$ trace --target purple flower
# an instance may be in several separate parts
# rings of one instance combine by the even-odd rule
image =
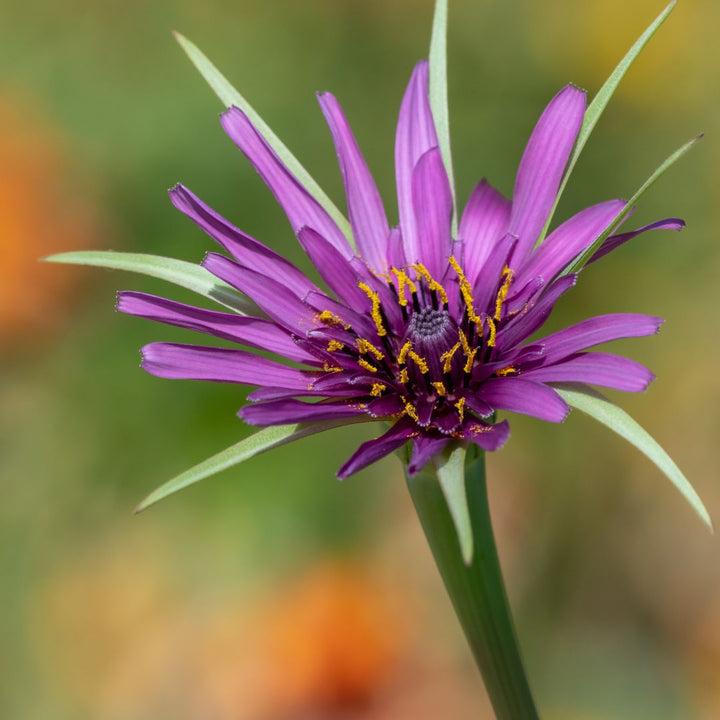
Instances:
[[[191,329],[278,355],[293,365],[243,350],[156,342],[143,347],[143,369],[156,376],[256,385],[240,415],[249,424],[264,426],[338,419],[380,419],[392,424],[382,436],[362,444],[337,473],[344,478],[412,441],[411,474],[454,440],[473,442],[485,450],[499,449],[509,435],[508,421],[495,422],[496,410],[508,410],[560,423],[570,409],[553,387],[576,382],[635,392],[644,390],[653,377],[649,370],[628,358],[588,349],[614,339],[656,334],[662,319],[641,314],[612,314],[592,318],[539,339],[529,340],[541,329],[559,298],[575,285],[576,275],[565,270],[617,221],[626,203],[615,199],[589,207],[564,222],[536,247],[553,208],[564,171],[582,124],[586,103],[585,92],[567,85],[551,100],[533,131],[518,169],[512,202],[483,179],[470,194],[454,238],[452,192],[429,105],[427,62],[416,66],[400,109],[395,150],[399,226],[391,228],[376,186],[336,98],[327,92],[318,97],[337,150],[357,253],[340,228],[281,161],[241,109],[232,107],[221,116],[222,127],[248,158],[285,211],[302,246],[331,292],[317,286],[287,260],[229,223],[180,184],[170,191],[171,201],[230,254],[208,253],[202,266],[250,298],[260,310],[257,317],[205,310],[138,292],[119,293],[119,311]],[[647,229],[683,227],[681,219],[666,219],[629,233],[609,236],[591,258],[591,262]]]

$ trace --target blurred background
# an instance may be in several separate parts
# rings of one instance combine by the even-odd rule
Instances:
[[[0,6],[0,473],[0,716],[10,719],[97,720],[379,720],[493,717],[415,517],[397,461],[390,459],[341,484],[333,473],[372,428],[344,429],[275,451],[175,496],[137,518],[130,510],[153,487],[249,433],[234,414],[245,398],[241,387],[157,380],[138,370],[140,345],[153,340],[193,341],[192,334],[113,313],[115,290],[138,289],[191,301],[182,292],[145,277],[37,263],[51,252],[87,248],[140,251],[199,261],[213,243],[171,207],[164,190],[180,180],[242,228],[307,268],[282,212],[216,121],[221,106],[174,42],[170,30],[185,32],[215,61],[337,200],[343,199],[333,148],[312,93],[331,88],[343,104],[390,208],[394,208],[392,150],[397,108],[412,67],[427,52],[432,0],[169,0],[5,1]],[[537,700],[548,720],[714,720],[720,717],[720,569],[718,545],[659,472],[620,439],[575,413],[561,428],[516,416],[510,443],[489,460],[491,504],[512,604]],[[720,5],[713,0],[683,0],[627,77],[583,155],[559,210],[560,219],[590,203],[632,193],[669,152],[702,130],[708,137],[650,191],[632,224],[675,215],[689,220],[685,232],[650,234],[591,268],[551,321],[553,329],[596,313],[636,311],[667,317],[661,336],[614,346],[652,368],[659,377],[645,395],[622,397],[622,405],[670,451],[720,523],[718,325],[720,141]],[[453,148],[461,202],[483,174],[508,194],[524,144],[546,101],[570,80],[594,93],[628,47],[662,8],[662,0],[555,0],[451,1],[449,79]]]

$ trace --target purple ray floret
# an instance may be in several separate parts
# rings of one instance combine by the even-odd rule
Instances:
[[[559,91],[542,114],[523,154],[510,201],[483,179],[471,193],[453,237],[451,184],[441,155],[428,97],[428,66],[424,61],[415,68],[400,108],[395,149],[399,226],[391,229],[378,189],[337,99],[327,92],[318,96],[338,156],[357,253],[330,216],[284,164],[241,110],[233,106],[221,116],[222,127],[253,165],[284,210],[301,245],[327,287],[322,289],[276,252],[232,225],[179,184],[170,191],[172,203],[230,254],[207,253],[203,267],[253,300],[262,318],[207,310],[136,292],[120,293],[117,308],[122,312],[193,330],[275,356],[271,359],[247,350],[152,342],[143,349],[143,369],[156,376],[247,384],[256,388],[239,414],[247,423],[263,426],[343,419],[350,421],[377,418],[390,424],[382,436],[363,443],[338,471],[343,478],[411,442],[409,473],[416,473],[451,442],[471,442],[488,451],[499,449],[510,435],[508,421],[495,422],[496,411],[513,411],[551,422],[562,422],[570,409],[556,390],[565,383],[583,383],[633,392],[645,390],[654,375],[636,361],[592,349],[611,340],[656,334],[663,320],[639,313],[597,316],[535,340],[558,300],[575,285],[577,274],[565,274],[574,261],[595,246],[592,262],[649,229],[682,229],[684,221],[671,217],[622,234],[610,234],[626,205],[621,199],[598,203],[569,218],[537,245],[551,212],[585,113],[586,93],[571,85]]]

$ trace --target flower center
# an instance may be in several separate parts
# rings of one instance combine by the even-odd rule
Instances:
[[[368,311],[377,332],[362,338],[349,324],[329,310],[320,311],[315,319],[328,328],[326,352],[337,353],[338,363],[327,362],[322,369],[326,372],[347,370],[365,375],[354,382],[373,382],[369,394],[387,414],[397,413],[397,405],[391,400],[399,401],[405,413],[421,427],[435,427],[443,434],[452,435],[465,418],[465,396],[473,381],[473,371],[479,365],[492,359],[499,325],[504,318],[504,306],[512,278],[512,271],[505,268],[493,293],[480,292],[480,298],[473,298],[473,288],[455,257],[451,256],[447,261],[456,276],[452,294],[433,277],[424,265],[417,263],[402,268],[392,266],[385,277],[389,292],[374,281],[360,281],[357,286],[369,299]],[[497,374],[514,371],[510,366]]]
[[[438,309],[431,307],[425,307],[414,313],[410,320],[409,331],[409,335],[413,340],[420,341],[426,341],[436,339],[443,335],[448,328],[451,322],[448,312],[443,309]]]

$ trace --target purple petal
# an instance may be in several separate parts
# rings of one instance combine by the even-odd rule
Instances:
[[[312,227],[329,240],[344,256],[349,257],[354,254],[342,232],[322,207],[287,168],[264,139],[256,130],[245,114],[238,107],[232,107],[220,116],[222,125],[226,133],[248,158],[284,210],[293,229],[296,233],[304,226]]]
[[[347,382],[342,389],[329,390],[321,389],[315,387],[315,381],[311,379],[305,390],[272,386],[262,387],[255,390],[248,394],[247,399],[252,402],[285,399],[301,397],[330,398],[339,399],[367,397],[368,390],[363,388],[353,388]]]
[[[400,268],[405,267],[408,263],[405,253],[404,245],[401,232],[399,228],[392,228],[388,237],[387,264],[393,267]]]
[[[611,200],[584,209],[559,226],[532,254],[528,262],[518,273],[518,282],[524,282],[533,277],[541,277],[548,283],[598,238],[606,230],[622,211],[626,204],[624,200]]]
[[[464,394],[466,402],[466,407],[476,414],[483,418],[488,418],[493,414],[494,410],[488,403],[478,397],[474,391],[466,390]]]
[[[377,398],[368,403],[367,412],[374,417],[378,418],[391,416],[404,412],[404,404],[397,395],[393,394]]]
[[[283,365],[263,357],[241,350],[227,349],[170,343],[156,342],[142,348],[142,368],[152,375],[165,378],[199,380],[257,385],[270,385],[288,388],[305,389],[313,377],[312,373]]]
[[[585,92],[569,84],[554,97],[544,111],[535,127],[524,152],[516,178],[510,222],[508,232],[520,238],[513,259],[513,267],[521,266],[536,242],[547,220],[554,203],[564,171],[581,126],[586,104]]]
[[[144,318],[217,336],[244,345],[274,352],[294,361],[317,364],[315,357],[301,349],[293,340],[290,334],[273,323],[264,319],[202,309],[144,293],[132,292],[119,292],[116,308],[118,311]]]
[[[590,259],[587,264],[594,262],[628,241],[641,234],[649,230],[662,229],[669,229],[679,231],[685,227],[685,223],[682,219],[676,218],[667,218],[647,225],[633,231],[615,235],[609,236]]]
[[[457,431],[461,423],[457,413],[454,408],[452,409],[446,406],[439,406],[436,402],[433,412],[432,425],[440,431],[444,436],[451,436]]]
[[[416,262],[422,257],[415,217],[413,202],[412,180],[415,167],[420,157],[432,148],[438,146],[438,142],[429,102],[428,91],[428,63],[424,60],[415,67],[401,105],[396,134],[395,151],[395,162],[399,215],[403,241],[408,262]]]
[[[647,336],[657,333],[663,321],[661,318],[642,314],[609,314],[591,318],[559,331],[537,341],[545,346],[545,353],[543,365],[550,365],[577,352],[602,343],[622,338]]]
[[[498,449],[505,443],[509,436],[509,424],[506,420],[499,423],[489,424],[473,420],[466,420],[460,432],[461,437],[472,442],[487,451],[494,451]]]
[[[377,380],[348,372],[329,372],[315,371],[312,375],[306,391],[299,391],[286,388],[269,386],[259,388],[248,394],[247,399],[253,402],[301,396],[308,397],[316,397],[321,396],[338,398],[367,396],[373,384]],[[360,382],[365,379],[364,385]]]
[[[337,99],[330,93],[323,93],[318,95],[320,105],[333,137],[346,192],[349,217],[360,255],[376,272],[385,272],[387,268],[387,246],[389,227],[382,201],[379,192]]]
[[[482,386],[479,392],[480,398],[496,409],[506,410],[536,417],[551,422],[562,422],[566,417],[569,411],[569,407],[561,397],[552,389],[539,382],[534,382],[513,377],[493,378],[486,381]]]
[[[208,206],[182,185],[177,185],[168,192],[173,205],[187,216],[199,227],[222,246],[242,264],[264,274],[274,278],[285,285],[301,298],[316,287],[301,271],[280,255],[234,226]]]
[[[378,438],[363,443],[358,449],[345,463],[340,469],[337,474],[340,479],[346,478],[403,446],[416,430],[413,423],[406,417],[399,420],[384,434]]]
[[[430,437],[422,435],[414,439],[411,458],[407,470],[409,475],[414,475],[421,470],[430,459],[435,455],[443,451],[450,440],[446,437]]]
[[[238,413],[241,418],[249,424],[262,426],[279,425],[346,418],[365,414],[364,410],[358,406],[343,402],[338,404],[322,403],[309,403],[292,399],[282,399],[244,406]]]
[[[547,285],[543,279],[538,277],[532,279],[524,285],[517,283],[511,283],[507,299],[504,305],[507,310],[507,314],[516,314],[534,303],[539,297],[544,289]]]
[[[366,338],[374,337],[377,331],[368,311],[372,306],[370,300],[365,296],[363,305],[356,311],[322,293],[310,292],[304,301],[320,312],[326,310],[332,313],[345,323],[351,326],[356,333]],[[316,328],[319,323],[315,323]]]
[[[480,270],[495,244],[505,236],[510,219],[511,203],[484,179],[473,190],[465,207],[459,227],[459,236],[464,243],[463,269],[473,285]]]
[[[508,262],[508,258],[516,246],[516,238],[510,235],[506,235],[493,247],[478,274],[473,289],[473,295],[475,307],[480,313],[488,309],[488,314],[492,316],[495,311],[495,300],[503,269]]]
[[[284,285],[262,274],[244,267],[224,256],[214,253],[208,253],[202,263],[207,270],[250,297],[265,313],[279,324],[289,330],[303,335],[318,324],[314,321],[315,311],[309,307]]]
[[[653,373],[643,365],[627,358],[612,354],[597,352],[588,352],[579,354],[559,363],[528,371],[522,375],[533,380],[545,382],[580,382],[630,392],[639,392],[645,390],[654,377]]]
[[[441,278],[447,267],[451,244],[450,240],[453,205],[451,190],[447,173],[439,148],[433,147],[420,157],[412,175],[412,199],[415,216],[415,223],[417,242],[416,254],[405,251],[412,262],[422,262],[434,278]]]
[[[367,278],[360,278],[354,266],[318,233],[311,228],[305,227],[300,230],[298,237],[301,245],[327,285],[340,300],[348,305],[356,307],[368,298],[358,287],[358,282]],[[364,266],[358,261],[358,265]]]
[[[577,274],[568,274],[557,280],[543,292],[539,299],[535,303],[508,320],[506,325],[498,334],[498,347],[509,349],[516,345],[540,329],[549,317],[556,303],[562,295],[575,285],[577,280]]]

